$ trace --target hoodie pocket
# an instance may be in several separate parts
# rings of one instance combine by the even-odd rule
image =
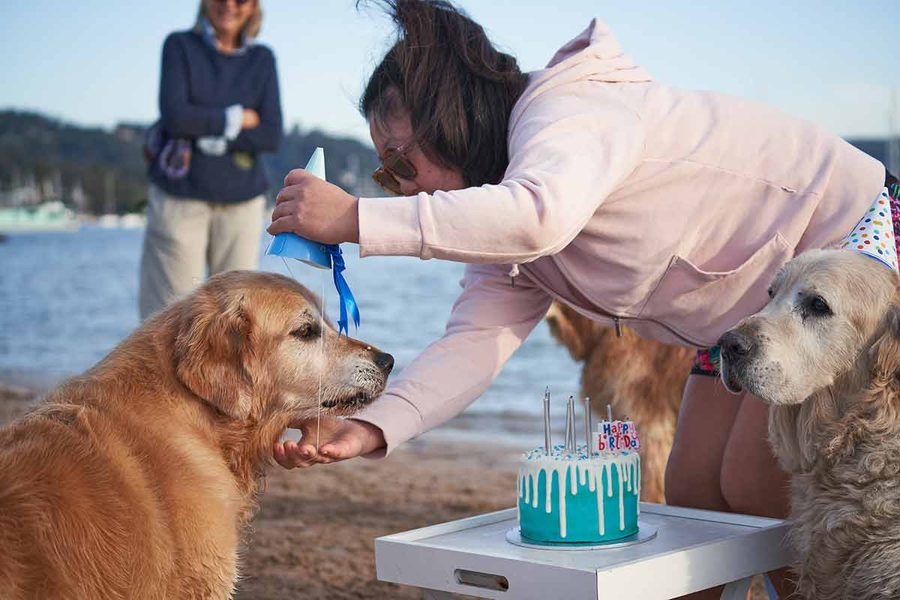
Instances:
[[[683,257],[675,255],[641,311],[639,318],[660,322],[684,337],[706,347],[714,345],[720,336],[743,318],[760,310],[766,304],[768,283],[775,273],[792,255],[792,249],[780,233],[776,235],[761,247],[740,266],[730,271],[718,272],[704,271]]]

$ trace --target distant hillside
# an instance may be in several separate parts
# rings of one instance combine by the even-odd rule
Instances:
[[[141,211],[145,202],[147,185],[141,147],[144,124],[122,123],[112,131],[75,126],[35,113],[0,110],[0,206],[35,204],[45,200],[59,199],[79,211],[94,214]],[[295,126],[285,137],[278,154],[264,156],[272,193],[280,189],[284,177],[290,169],[303,166],[316,146],[326,148],[329,179],[355,195],[370,195],[382,193],[370,180],[370,174],[378,165],[377,156],[371,148],[354,139],[334,137],[316,130],[304,132]],[[897,162],[900,157],[891,155],[889,141],[882,139],[863,139],[849,142],[883,162]]]
[[[33,113],[0,112],[0,190],[4,191],[3,204],[30,204],[45,199],[62,198],[66,203],[92,213],[103,212],[104,203],[108,202],[114,211],[128,211],[140,204],[146,196],[143,162],[138,141],[126,142],[101,129],[77,127]]]
[[[35,113],[0,110],[0,206],[32,204],[51,199],[59,199],[80,211],[94,214],[131,212],[142,209],[146,199],[146,168],[141,151],[143,124],[121,124],[112,131],[75,126]],[[287,133],[277,154],[264,156],[272,190],[279,190],[284,177],[290,169],[303,166],[317,145],[326,148],[329,179],[349,191],[359,194],[371,194],[373,190],[369,175],[379,163],[373,150],[354,139],[334,137],[318,131],[302,132],[296,127]]]

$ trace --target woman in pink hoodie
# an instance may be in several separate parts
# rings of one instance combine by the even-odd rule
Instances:
[[[361,255],[405,255],[467,262],[462,293],[454,305],[445,333],[395,378],[385,393],[355,418],[342,421],[320,449],[290,442],[274,450],[284,467],[330,462],[360,455],[378,456],[456,415],[480,395],[556,299],[609,326],[628,326],[648,338],[705,349],[714,346],[722,333],[765,304],[768,280],[783,263],[806,249],[834,246],[849,232],[885,186],[884,166],[818,126],[764,106],[716,93],[679,90],[658,83],[623,52],[604,23],[597,21],[560,49],[543,70],[523,75],[513,58],[495,50],[480,27],[444,1],[396,0],[386,2],[402,34],[373,74],[360,104],[384,167],[375,176],[396,198],[355,198],[299,169],[290,173],[279,196],[269,233],[288,231],[327,243],[359,242]],[[716,378],[693,374],[688,380],[666,482],[668,500],[673,504],[773,516],[787,515],[786,477],[765,444],[767,408],[754,396],[729,396]]]

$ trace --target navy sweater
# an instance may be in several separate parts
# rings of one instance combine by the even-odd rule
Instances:
[[[149,168],[149,178],[169,195],[225,203],[248,200],[266,191],[268,186],[264,168],[259,158],[259,152],[276,152],[282,136],[282,119],[274,54],[265,46],[253,45],[241,54],[224,54],[212,48],[196,33],[188,31],[169,34],[163,46],[159,104],[163,128],[170,137],[195,139],[206,136],[222,136],[225,128],[225,108],[235,104],[256,110],[260,118],[260,125],[253,129],[243,129],[235,140],[228,141],[228,151],[222,156],[204,155],[194,144],[188,176],[181,179],[172,179],[166,176],[155,162]]]

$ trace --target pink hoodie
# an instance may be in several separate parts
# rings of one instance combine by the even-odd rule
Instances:
[[[595,19],[583,33],[563,47],[543,70],[530,74],[530,84],[510,115],[509,166],[502,184],[399,198],[363,198],[359,200],[360,255],[405,255],[469,262],[444,335],[395,377],[384,394],[357,417],[381,427],[390,449],[456,415],[486,390],[506,361],[545,314],[554,298],[599,321],[624,324],[645,336],[671,343],[702,347],[712,346],[724,331],[765,304],[768,281],[782,264],[804,249],[832,246],[850,231],[884,186],[884,166],[818,126],[761,105],[712,92],[679,90],[657,83],[624,53],[604,23]],[[510,268],[521,263],[520,274],[511,286]]]

